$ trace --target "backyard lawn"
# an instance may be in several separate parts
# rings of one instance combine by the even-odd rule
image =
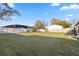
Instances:
[[[16,55],[21,56],[48,56],[46,55],[53,56],[63,56],[63,55],[67,56],[70,55],[68,56],[77,55],[79,56],[79,41],[77,40],[75,40],[69,36],[64,34],[65,33],[47,33],[49,32],[42,33],[39,32],[35,33],[24,33],[10,34],[5,33],[7,34],[0,34],[0,55],[7,56],[7,55],[10,56],[10,55],[13,56],[18,56]]]

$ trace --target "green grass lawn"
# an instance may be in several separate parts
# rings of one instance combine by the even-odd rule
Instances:
[[[24,55],[22,56],[34,56],[32,55],[37,56],[37,55],[40,56],[48,56],[46,55],[53,56],[57,56],[55,55],[60,56],[61,54],[61,56],[65,55],[66,56],[70,55],[68,56],[75,55],[79,55],[79,41],[77,40],[73,40],[73,38],[69,37],[70,36],[63,34],[65,33],[47,33],[49,32],[43,33],[38,33],[40,32],[36,33],[24,33],[10,34],[0,34],[0,55],[7,56],[7,55],[10,56],[11,55],[12,56],[16,56],[16,55],[20,56]]]

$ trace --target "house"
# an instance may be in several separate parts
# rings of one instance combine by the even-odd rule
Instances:
[[[0,27],[0,34],[3,33],[10,33],[6,31],[4,31],[6,30]]]
[[[38,29],[37,32],[46,32],[46,30],[42,29]]]
[[[49,33],[50,32],[63,32],[61,31],[65,28],[63,26],[57,25],[52,25],[47,27],[46,27]]]
[[[28,32],[32,32],[32,28],[28,28],[24,31]]]
[[[79,34],[79,21],[78,21],[75,26],[76,28],[76,30]]]
[[[22,32],[32,32],[32,27],[24,25],[8,25],[3,27],[2,27],[4,31],[11,33],[15,33]]]
[[[75,38],[79,39],[79,21],[78,21],[75,26],[76,30],[77,37]]]

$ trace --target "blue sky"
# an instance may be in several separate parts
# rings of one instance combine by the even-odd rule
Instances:
[[[61,19],[62,20],[66,20],[68,22],[72,23],[76,20],[74,19],[79,19],[79,4],[77,3],[78,4],[74,3],[12,3],[14,4],[9,4],[10,7],[14,8],[20,12],[21,16],[17,16],[13,17],[13,20],[9,21],[0,21],[0,25],[2,26],[12,24],[19,24],[33,26],[36,20],[43,20],[49,23],[50,23],[51,19],[55,17]]]

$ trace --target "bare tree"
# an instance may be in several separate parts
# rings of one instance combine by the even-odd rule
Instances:
[[[10,7],[7,3],[2,3],[0,6],[0,20],[11,20],[12,19],[11,16],[20,15],[20,13],[16,10],[15,9]],[[3,6],[4,6],[4,7],[3,8]]]

